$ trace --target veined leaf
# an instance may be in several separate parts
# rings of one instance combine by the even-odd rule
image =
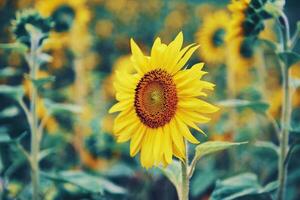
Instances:
[[[194,159],[198,160],[202,158],[204,156],[210,154],[227,149],[231,147],[236,146],[243,144],[245,144],[248,142],[235,143],[231,142],[215,141],[209,141],[198,145],[195,150],[195,157]]]
[[[97,176],[93,176],[82,171],[65,171],[55,174],[42,173],[43,176],[54,181],[59,182],[63,182],[70,183],[74,185],[91,193],[95,193],[102,194],[105,192],[108,192],[114,194],[122,194],[127,193],[125,189],[102,177]]]
[[[26,53],[27,49],[28,50],[27,46],[21,43],[15,42],[17,43],[10,43],[4,44],[0,44],[0,49],[12,50],[20,53]]]

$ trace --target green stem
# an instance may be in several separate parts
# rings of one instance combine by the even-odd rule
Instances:
[[[31,93],[30,112],[32,117],[31,126],[31,168],[32,190],[32,199],[34,200],[38,200],[39,198],[39,162],[38,157],[40,145],[39,146],[38,131],[38,125],[37,106],[37,102],[38,98],[37,93],[37,89],[33,83],[32,81],[31,86]],[[30,76],[31,80],[35,80],[37,77],[37,72],[38,68],[36,58],[37,50],[38,46],[33,41],[31,44],[31,49],[29,62],[30,68]]]
[[[288,67],[286,64],[281,62],[280,66],[281,66],[282,77],[283,97],[282,115],[281,120],[281,132],[279,142],[280,140],[280,151],[278,167],[279,172],[278,173],[279,189],[278,187],[277,199],[279,200],[283,200],[285,195],[286,180],[287,172],[287,165],[285,165],[285,160],[287,155],[288,149],[289,128],[290,122],[291,106],[291,102],[290,85],[289,87],[290,79]],[[289,34],[289,26],[288,21],[286,16],[282,12],[282,19],[284,32],[281,35],[282,40],[281,40],[283,52],[288,50]]]
[[[188,156],[188,146],[186,140],[185,143],[185,148],[186,156],[186,160],[185,162],[181,162],[182,179],[181,191],[180,200],[188,200],[189,198],[189,183],[188,166],[189,161]]]

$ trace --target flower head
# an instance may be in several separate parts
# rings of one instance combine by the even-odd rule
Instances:
[[[196,34],[197,40],[201,45],[200,54],[201,58],[202,58],[206,61],[214,64],[223,62],[225,58],[225,54],[226,50],[225,45],[225,35],[227,31],[227,26],[229,21],[229,17],[227,13],[226,12],[221,10],[208,15],[204,18],[203,24]]]
[[[119,102],[110,109],[109,113],[120,112],[114,122],[114,126],[113,131],[117,138],[117,142],[125,142],[130,140],[130,155],[134,156],[140,151],[140,158],[142,166],[147,168],[156,165],[162,164],[166,165],[171,163],[173,155],[180,159],[185,160],[185,146],[184,139],[195,144],[199,142],[191,133],[189,127],[193,128],[203,133],[203,132],[196,124],[208,122],[210,119],[203,114],[212,113],[219,109],[199,98],[206,96],[205,90],[213,90],[214,85],[201,79],[206,72],[202,71],[204,63],[198,63],[187,69],[181,70],[194,52],[200,46],[192,44],[182,49],[183,38],[183,34],[179,33],[175,39],[168,45],[161,42],[160,38],[156,39],[153,45],[150,56],[145,56],[135,42],[131,39],[131,47],[132,53],[131,62],[135,69],[135,73],[128,73],[124,71],[116,71],[116,80],[114,84],[116,91],[116,98]]]

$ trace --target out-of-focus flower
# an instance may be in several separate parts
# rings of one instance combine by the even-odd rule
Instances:
[[[197,6],[195,9],[195,15],[200,19],[204,18],[205,17],[211,13],[213,13],[216,9],[217,8],[213,5],[208,3],[202,3],[198,5]]]
[[[224,62],[225,54],[226,50],[225,45],[225,35],[227,32],[227,26],[229,21],[229,17],[227,13],[227,12],[221,10],[211,14],[205,16],[204,19],[203,23],[200,28],[196,34],[196,39],[201,46],[200,49],[200,55],[203,60],[209,63],[216,64],[218,64]]]
[[[266,20],[265,22],[265,26],[264,30],[260,32],[259,37],[259,38],[269,40],[274,42],[278,41],[277,40],[276,34],[274,30],[275,25],[275,21],[272,19],[270,20]]]
[[[11,198],[16,198],[18,194],[19,194],[22,189],[22,185],[18,182],[13,181],[9,183],[7,187],[8,192],[8,196]]]
[[[42,43],[45,38],[47,38],[53,25],[50,19],[51,18],[46,18],[42,17],[39,13],[33,10],[23,10],[25,11],[18,12],[16,15],[16,19],[12,21],[12,25],[13,32],[17,40],[22,43],[28,46],[29,48],[31,41],[31,37],[26,27],[26,25],[31,25],[33,26],[40,31],[43,35],[43,36],[39,42]]]
[[[107,37],[111,36],[114,26],[111,20],[105,19],[101,19],[103,20],[99,20],[96,24],[95,31],[97,34],[99,36],[103,38],[107,38]]]
[[[181,70],[194,52],[200,46],[190,45],[182,49],[183,38],[183,34],[179,33],[177,37],[168,45],[161,43],[160,37],[156,39],[152,48],[150,57],[145,56],[133,40],[131,40],[132,58],[132,63],[137,73],[133,74],[120,71],[116,71],[116,80],[114,85],[117,91],[116,98],[119,102],[110,109],[109,113],[120,112],[120,114],[116,117],[113,130],[118,142],[125,142],[131,139],[130,148],[130,155],[134,156],[141,150],[140,158],[142,166],[148,168],[154,165],[164,164],[165,166],[171,163],[173,155],[180,159],[185,160],[185,147],[184,138],[193,143],[199,142],[191,133],[188,127],[191,127],[203,133],[203,132],[195,123],[204,123],[210,120],[202,114],[216,112],[218,108],[198,98],[202,96],[206,96],[205,89],[212,90],[214,85],[208,82],[200,80],[206,72],[202,71],[203,63],[194,64],[190,69]]]
[[[88,8],[86,4],[86,0],[38,0],[36,3],[36,9],[44,16],[51,17],[55,23],[55,27],[56,33],[52,33],[47,43],[45,48],[52,49],[58,49],[63,47],[66,45],[74,46],[73,49],[79,48],[76,51],[81,52],[85,49],[88,44],[83,44],[87,38],[87,28],[86,26],[91,18],[91,15]],[[78,42],[78,38],[80,38],[80,42]]]
[[[217,133],[213,133],[211,137],[210,136],[210,140],[215,141],[233,141],[233,134],[230,132],[228,132],[226,133],[221,134]]]

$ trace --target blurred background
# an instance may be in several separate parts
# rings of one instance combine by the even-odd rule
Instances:
[[[83,111],[78,114],[59,112],[49,118],[40,149],[47,150],[47,155],[40,163],[41,170],[48,173],[75,170],[86,172],[94,177],[83,176],[77,179],[79,185],[68,183],[56,177],[42,176],[42,187],[46,200],[89,199],[177,199],[175,188],[158,169],[144,170],[140,165],[137,157],[133,158],[129,157],[129,143],[119,144],[114,141],[112,130],[114,116],[107,113],[108,109],[115,103],[113,83],[115,69],[131,71],[129,39],[133,37],[145,53],[150,51],[154,39],[159,35],[164,43],[169,43],[182,29],[185,45],[195,42],[201,44],[200,48],[191,59],[189,65],[201,61],[205,62],[205,70],[210,73],[204,78],[216,84],[215,91],[209,95],[209,101],[216,104],[220,103],[221,109],[206,126],[202,126],[209,137],[194,133],[202,141],[210,140],[227,141],[250,141],[247,145],[229,150],[203,159],[197,166],[197,170],[191,181],[191,199],[209,199],[214,189],[217,180],[244,173],[252,174],[257,184],[263,186],[277,178],[277,156],[272,145],[279,143],[273,125],[280,120],[282,98],[280,69],[271,49],[267,46],[248,44],[247,48],[251,45],[251,54],[245,57],[236,51],[237,44],[228,44],[222,49],[212,47],[210,39],[214,36],[212,30],[220,29],[229,22],[230,16],[227,6],[230,1],[220,0],[153,0],[149,1],[135,0],[0,0],[0,43],[11,43],[15,41],[11,28],[11,22],[15,17],[17,11],[30,8],[37,10],[44,16],[52,16],[57,22],[55,27],[44,47],[44,51],[49,53],[53,58],[51,63],[43,65],[38,73],[39,78],[52,75],[56,77],[54,82],[46,85],[40,93],[42,98],[61,103],[73,103],[81,106]],[[0,188],[3,199],[27,199],[30,182],[30,169],[24,158],[16,147],[0,142]],[[24,58],[18,52],[0,49],[0,84],[23,86],[27,95],[29,86],[23,75],[29,70]],[[0,93],[0,133],[7,133],[13,138],[17,138],[29,128],[24,114],[16,103]],[[299,148],[290,159],[288,176],[287,199],[296,200],[300,195],[300,162],[297,158],[300,154]],[[294,92],[293,99],[292,128],[295,133],[290,137],[299,137],[300,123],[300,88]],[[300,0],[286,0],[285,13],[289,16],[292,34],[296,28],[296,23],[299,19]],[[277,42],[278,38],[277,28],[274,20],[265,20],[265,29],[259,33],[259,38]],[[241,99],[249,101],[262,102],[249,107],[232,107],[226,99]],[[38,104],[39,119],[48,113],[43,99]],[[295,79],[300,78],[300,65],[296,65],[291,68],[292,75]],[[26,149],[30,149],[30,135],[26,134],[21,141]],[[194,146],[190,145],[192,158]],[[225,41],[216,39],[222,45]]]

